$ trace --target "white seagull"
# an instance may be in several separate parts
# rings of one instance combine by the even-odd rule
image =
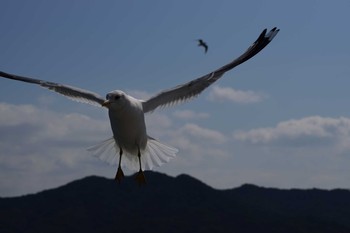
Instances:
[[[132,170],[137,170],[136,179],[140,185],[146,182],[143,170],[150,169],[154,166],[159,166],[175,157],[178,150],[169,146],[163,144],[148,135],[146,129],[144,114],[153,111],[159,107],[166,106],[185,101],[197,96],[205,89],[223,76],[223,74],[253,57],[269,44],[279,31],[276,27],[266,33],[267,29],[263,30],[255,42],[240,56],[224,66],[199,78],[193,80],[189,82],[161,92],[147,100],[143,100],[137,99],[119,90],[111,91],[104,98],[97,94],[89,91],[66,85],[12,74],[7,73],[0,71],[0,76],[6,78],[39,85],[43,87],[56,92],[76,101],[106,107],[108,110],[113,137],[89,149],[95,155],[104,160],[113,164],[118,164],[118,167],[115,178],[119,183],[124,177],[122,167],[127,167]]]

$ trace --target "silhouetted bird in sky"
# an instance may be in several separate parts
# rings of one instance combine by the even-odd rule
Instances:
[[[198,46],[200,46],[204,47],[205,51],[206,54],[208,50],[208,45],[201,39],[196,40],[198,41]]]

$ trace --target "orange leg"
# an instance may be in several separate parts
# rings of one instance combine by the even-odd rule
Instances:
[[[120,155],[119,159],[119,163],[117,171],[115,178],[116,182],[117,180],[119,184],[124,177],[124,174],[121,168],[121,162],[123,151],[121,147],[120,150],[119,155]]]
[[[145,176],[142,170],[141,161],[141,153],[139,148],[138,149],[139,168],[139,171],[136,176],[136,179],[139,185],[147,184],[146,183],[146,181]]]

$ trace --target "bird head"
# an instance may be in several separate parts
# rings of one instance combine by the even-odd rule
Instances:
[[[102,106],[109,108],[117,109],[120,108],[124,105],[126,101],[126,97],[124,92],[119,90],[115,90],[115,91],[110,92],[106,95],[106,99],[102,104]]]

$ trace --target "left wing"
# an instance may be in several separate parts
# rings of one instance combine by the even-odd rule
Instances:
[[[199,78],[182,85],[179,85],[174,88],[164,91],[142,103],[144,113],[152,111],[161,106],[165,106],[170,105],[190,99],[198,95],[205,89],[213,83],[223,76],[224,73],[243,63],[253,57],[269,44],[279,31],[280,30],[275,27],[266,34],[267,30],[268,29],[264,29],[255,42],[240,56],[234,60],[230,63],[212,72]]]
[[[86,103],[97,106],[101,107],[103,102],[105,101],[102,97],[95,93],[82,89],[70,86],[52,82],[21,76],[16,75],[7,73],[0,71],[0,77],[2,77],[10,79],[39,85],[48,89],[54,91],[67,97],[75,101]]]

